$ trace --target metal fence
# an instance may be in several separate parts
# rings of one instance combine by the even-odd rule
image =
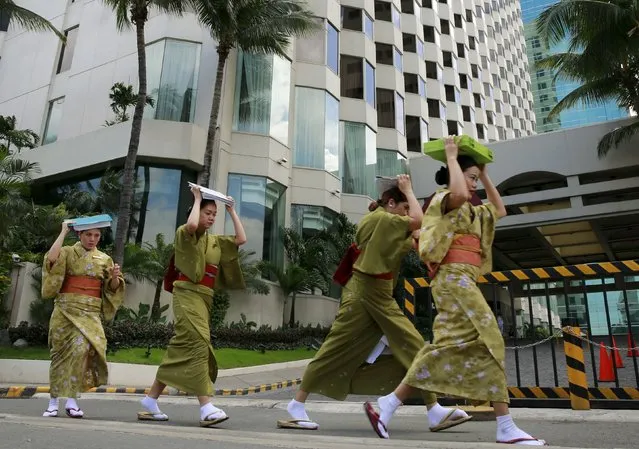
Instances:
[[[512,406],[555,407],[569,407],[572,382],[568,372],[576,366],[583,371],[589,399],[595,407],[606,407],[639,409],[639,350],[635,349],[639,344],[639,260],[493,272],[480,278],[479,285],[496,317],[501,317],[502,329],[507,348],[506,370]],[[437,312],[426,278],[405,279],[404,311],[426,338],[432,341],[431,327]],[[563,347],[566,325],[580,330],[577,340],[584,352],[582,364],[571,359]]]

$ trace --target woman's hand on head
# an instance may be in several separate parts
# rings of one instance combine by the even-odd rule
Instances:
[[[445,138],[445,151],[447,159],[455,159],[458,157],[459,149],[457,144],[455,140],[455,136],[449,136]]]
[[[411,192],[412,192],[412,185],[411,181],[410,176],[406,174],[401,174],[403,175],[398,175],[398,187],[400,191],[406,195],[407,194]]]
[[[190,189],[196,201],[200,201],[202,200],[202,196],[201,191],[198,186],[191,186],[191,188]]]

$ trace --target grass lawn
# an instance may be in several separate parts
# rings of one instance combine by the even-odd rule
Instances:
[[[267,351],[263,354],[257,351],[241,349],[224,348],[215,350],[217,362],[220,369],[226,369],[275,363],[299,360],[311,358],[315,355],[315,351],[306,349]],[[149,357],[145,356],[146,348],[119,349],[115,354],[107,355],[108,362],[114,362],[153,365],[160,365],[165,349],[152,349]],[[16,359],[49,360],[49,352],[47,348],[37,347],[31,347],[23,349],[18,349],[6,347],[0,347],[0,359]]]

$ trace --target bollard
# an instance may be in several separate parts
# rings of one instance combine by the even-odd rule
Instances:
[[[563,327],[564,346],[567,368],[571,406],[572,410],[590,410],[590,405],[588,385],[585,371],[584,356],[581,341],[576,335],[581,335],[580,327]]]
[[[404,299],[404,312],[410,321],[414,323],[415,321],[415,288],[409,280],[405,278],[404,283],[405,294]]]

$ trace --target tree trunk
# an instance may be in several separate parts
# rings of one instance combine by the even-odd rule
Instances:
[[[295,290],[292,294],[291,302],[291,306],[289,322],[289,327],[294,329],[295,325],[295,306],[296,298],[296,294]]]
[[[219,146],[215,147],[215,142],[217,131],[217,125],[221,101],[221,96],[224,78],[225,65],[229,55],[230,49],[225,45],[220,45],[217,51],[219,57],[212,105],[210,115],[206,146],[204,157],[202,173],[200,173],[199,184],[205,187],[210,187],[215,189],[217,179],[214,175],[211,180],[211,169],[218,170],[220,149]]]
[[[143,233],[145,224],[149,198],[150,190],[150,167],[146,164],[143,171],[144,181],[144,189],[141,202],[139,213],[138,228],[136,234],[136,244],[141,245],[143,241]]]
[[[135,24],[137,45],[139,86],[138,97],[133,116],[129,145],[124,167],[121,193],[118,211],[117,225],[113,258],[114,262],[122,265],[125,245],[129,227],[132,201],[134,195],[133,191],[136,161],[141,131],[143,115],[147,96],[147,82],[145,42],[144,29],[148,11],[146,6],[132,10],[133,20]]]
[[[160,318],[160,298],[163,285],[163,279],[156,281],[156,287],[154,299],[152,306],[151,311],[150,317],[152,322],[157,322]]]

